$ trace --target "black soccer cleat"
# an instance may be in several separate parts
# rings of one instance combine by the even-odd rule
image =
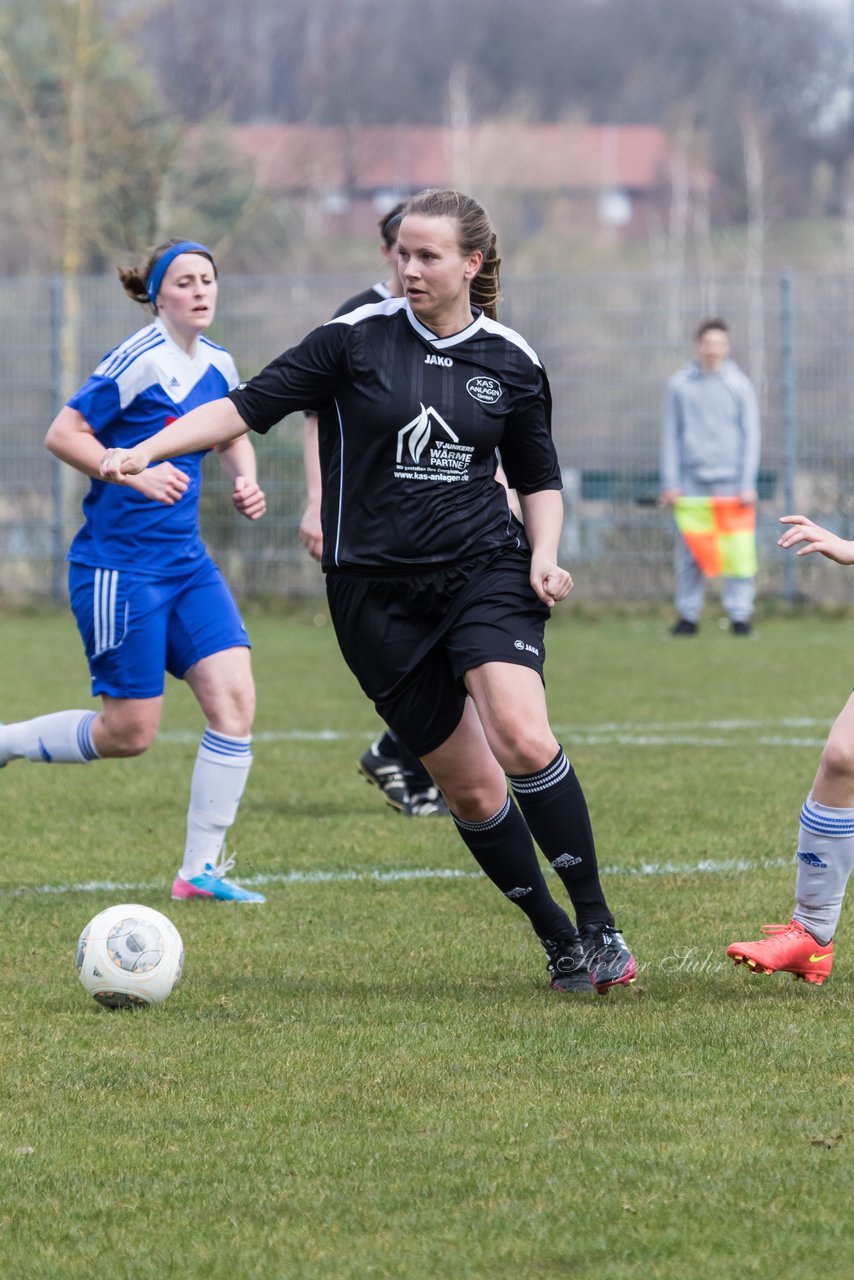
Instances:
[[[450,812],[442,794],[435,786],[431,784],[422,790],[411,790],[405,812],[410,817],[448,816]]]
[[[636,981],[637,965],[619,930],[605,923],[594,923],[581,926],[581,944],[592,983],[596,991],[602,994],[614,985],[627,985]]]
[[[699,628],[696,622],[683,618],[679,618],[675,624],[671,627],[670,632],[671,636],[695,636],[698,632]]]
[[[406,813],[409,802],[409,795],[405,772],[400,759],[380,753],[375,742],[360,758],[358,765],[359,769],[369,782],[377,786],[382,792],[387,803],[399,812]]]
[[[564,993],[581,993],[592,994],[594,990],[587,964],[583,945],[577,932],[572,928],[556,935],[552,938],[540,940],[548,958],[547,966],[551,979],[551,987],[555,990]]]

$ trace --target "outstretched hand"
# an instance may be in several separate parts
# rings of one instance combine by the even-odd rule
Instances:
[[[780,518],[780,523],[791,526],[778,538],[778,546],[786,548],[802,543],[806,544],[796,552],[796,556],[804,556],[817,552],[829,559],[843,565],[854,565],[854,542],[842,538],[817,524],[804,515],[789,515]]]
[[[101,459],[100,470],[103,479],[117,483],[124,483],[126,477],[140,474],[147,468],[151,460],[145,451],[141,446],[135,446],[134,449],[113,448],[107,449]]]

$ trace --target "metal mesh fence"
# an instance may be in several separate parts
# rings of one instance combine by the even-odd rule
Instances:
[[[691,354],[690,336],[703,316],[723,315],[731,327],[735,358],[754,380],[761,403],[763,435],[758,522],[761,594],[832,600],[847,598],[846,576],[816,556],[797,563],[776,548],[777,518],[786,508],[802,510],[846,536],[854,536],[854,310],[850,279],[837,274],[693,277],[647,274],[505,276],[501,319],[524,334],[549,371],[555,408],[554,433],[565,477],[564,560],[572,570],[579,599],[667,600],[672,589],[672,518],[657,506],[660,414],[666,380]],[[0,422],[0,596],[21,599],[59,597],[65,592],[64,552],[80,521],[79,504],[87,482],[46,454],[44,433],[60,403],[60,320],[68,301],[58,282],[43,278],[0,279],[0,392],[5,411]],[[254,440],[270,512],[254,526],[234,515],[215,461],[209,459],[201,519],[207,543],[239,595],[309,595],[321,592],[321,574],[298,544],[298,526],[304,500],[301,415],[293,415],[268,436]],[[343,299],[366,286],[365,276],[284,277],[268,276],[224,279],[214,337],[229,347],[246,377],[331,314]],[[111,277],[81,280],[75,350],[77,386],[116,342],[147,320]]]

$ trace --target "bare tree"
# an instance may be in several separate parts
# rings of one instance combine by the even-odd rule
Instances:
[[[765,193],[766,179],[765,150],[760,124],[750,106],[744,103],[739,114],[743,142],[747,212],[745,259],[748,311],[748,344],[751,376],[757,389],[760,404],[764,407],[766,397],[763,281],[766,227],[765,222]]]
[[[746,214],[743,153],[733,104],[744,94],[762,119],[785,172],[795,176],[786,189],[787,210],[798,211],[807,189],[805,178],[821,148],[821,122],[848,82],[847,45],[827,11],[780,0],[719,0],[713,5],[677,0],[468,0],[463,11],[454,0],[261,0],[206,0],[204,23],[198,23],[198,0],[172,0],[136,35],[162,77],[163,91],[183,118],[200,119],[216,108],[235,120],[442,123],[448,108],[448,67],[468,67],[469,104],[479,120],[505,117],[509,101],[523,100],[531,120],[554,121],[574,115],[602,124],[640,122],[667,126],[675,111],[690,102],[696,123],[709,137],[709,162],[719,177],[715,208],[740,221]]]
[[[472,172],[471,140],[472,106],[470,87],[470,70],[465,64],[455,63],[448,79],[448,118],[451,131],[453,151],[452,170],[454,184],[461,189],[466,189],[471,182]]]

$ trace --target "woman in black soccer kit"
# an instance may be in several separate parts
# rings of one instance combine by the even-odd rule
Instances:
[[[560,473],[550,429],[550,391],[540,360],[520,336],[494,320],[499,263],[488,215],[473,199],[456,192],[429,190],[408,201],[398,238],[399,268],[406,295],[330,320],[226,398],[199,408],[140,445],[105,457],[102,474],[117,481],[170,454],[212,446],[252,429],[265,432],[291,411],[318,404],[323,482],[323,559],[331,614],[343,655],[383,719],[417,752],[445,795],[461,836],[488,877],[526,913],[547,953],[553,988],[563,991],[604,990],[634,980],[637,965],[615,924],[601,889],[588,810],[578,779],[549,726],[543,685],[544,627],[552,606],[567,595],[573,583],[556,559],[563,518]],[[578,928],[553,898],[538,865],[533,836],[569,892]],[[510,483],[519,495],[525,526],[509,512],[505,492],[494,478],[498,447]]]

